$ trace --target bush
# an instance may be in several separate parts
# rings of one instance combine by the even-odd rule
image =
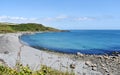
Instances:
[[[45,66],[46,65],[41,66],[41,69],[37,71],[32,71],[28,65],[27,66],[23,66],[22,64],[18,65],[16,65],[16,68],[11,68],[7,66],[0,65],[0,75],[75,75],[74,73],[64,72],[60,72],[62,71],[55,70],[49,67]],[[17,67],[19,66],[19,68]]]

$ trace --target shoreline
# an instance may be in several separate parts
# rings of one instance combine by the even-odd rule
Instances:
[[[33,46],[31,46],[27,44],[24,45],[26,45],[36,49],[48,52],[56,53],[61,54],[74,55],[80,54],[85,55],[93,55],[100,56],[98,55],[105,56],[103,55],[108,56],[120,56],[120,51],[112,51],[107,53],[101,54],[86,54],[79,52],[70,53],[72,52],[67,53],[69,52],[64,52],[50,49],[44,47],[40,47],[39,45],[39,47]]]
[[[8,65],[13,68],[16,62],[20,46],[21,48],[21,60],[20,60],[23,65],[27,65],[28,64],[33,70],[37,70],[40,66],[42,64],[55,69],[63,71],[67,71],[65,70],[71,71],[70,65],[73,64],[75,64],[75,69],[73,69],[76,75],[80,75],[81,74],[86,73],[86,75],[91,75],[95,74],[99,75],[110,74],[116,75],[120,73],[120,66],[116,66],[120,64],[120,56],[116,56],[94,55],[86,55],[78,53],[77,55],[62,54],[62,53],[46,51],[36,49],[29,46],[24,45],[19,42],[19,40],[22,41],[18,37],[22,35],[27,33],[8,33],[6,34],[0,34],[0,59],[3,59],[6,63]],[[113,68],[109,66],[112,65],[113,67]],[[116,69],[117,70],[112,70],[112,69]],[[114,63],[114,64],[111,63],[115,62]],[[113,60],[115,61],[110,61]],[[28,32],[27,34],[29,34]],[[24,47],[21,47],[22,46]],[[5,52],[2,52],[3,51]],[[7,51],[9,52],[6,52]]]

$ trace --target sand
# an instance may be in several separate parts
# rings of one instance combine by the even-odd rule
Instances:
[[[114,59],[108,59],[113,57],[108,56],[108,57],[106,56],[85,55],[78,53],[78,55],[70,55],[58,53],[45,51],[43,50],[39,50],[31,47],[27,45],[24,45],[22,41],[18,38],[24,33],[9,33],[5,34],[0,34],[0,59],[4,61],[8,66],[13,67],[15,66],[17,60],[21,60],[20,61],[23,65],[27,65],[28,64],[32,70],[37,70],[39,69],[41,65],[46,65],[53,68],[54,69],[64,71],[71,71],[75,72],[76,75],[108,75],[106,74],[115,75],[119,75],[120,73],[120,56],[114,57],[116,58],[114,64],[115,65],[119,64],[118,65],[117,67],[115,66],[113,66],[115,70],[113,70],[113,72],[109,72],[112,71],[111,68],[108,66],[107,68],[105,61],[105,56],[106,58],[106,60],[110,61]],[[70,66],[71,64],[72,68]],[[108,64],[110,63],[109,61]],[[20,54],[20,58],[19,56]]]

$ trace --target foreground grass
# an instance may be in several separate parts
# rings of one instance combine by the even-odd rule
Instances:
[[[53,69],[44,65],[42,66],[40,70],[36,71],[32,71],[29,67],[30,66],[25,66],[21,65],[14,67],[16,68],[11,68],[7,66],[0,65],[0,75],[76,75],[73,73],[63,72],[56,70]]]

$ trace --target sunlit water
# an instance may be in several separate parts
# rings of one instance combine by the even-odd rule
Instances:
[[[104,53],[110,54],[115,51],[120,52],[120,30],[72,30],[69,32],[53,32],[39,33],[28,35],[23,35],[21,38],[22,40],[31,46],[37,48],[41,49],[42,48],[46,48],[52,51],[55,51],[65,53],[71,53],[73,54],[79,52],[86,54],[106,54]]]

